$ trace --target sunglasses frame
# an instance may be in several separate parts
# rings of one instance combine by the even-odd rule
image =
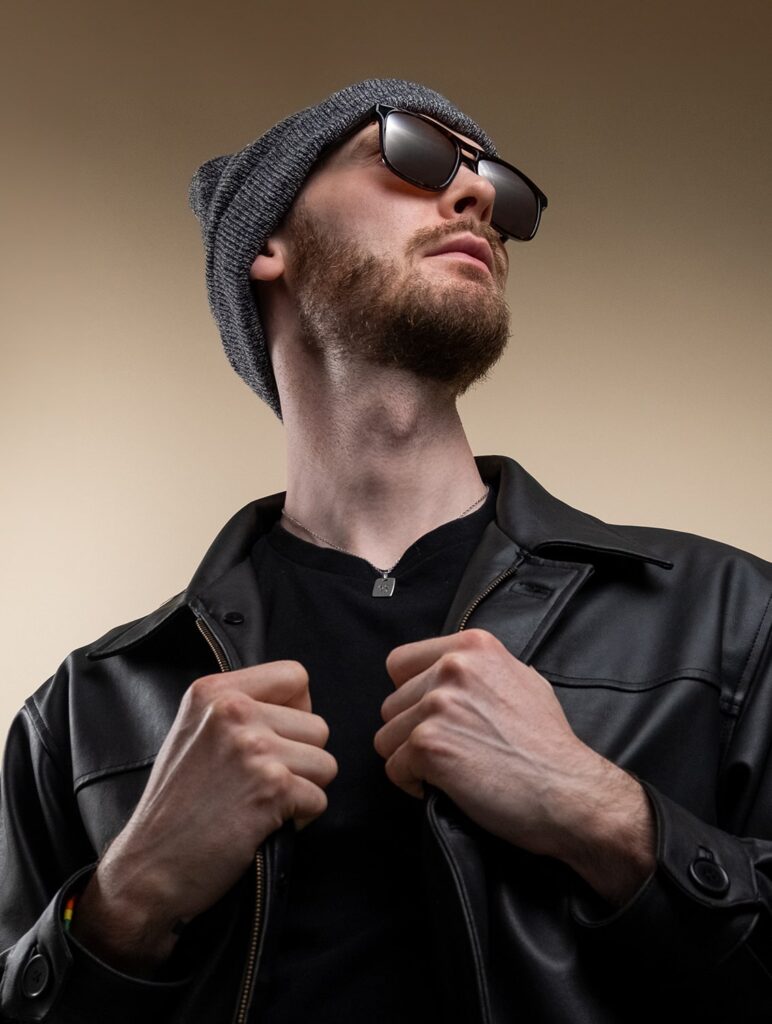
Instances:
[[[517,241],[529,241],[534,237],[539,226],[542,212],[548,205],[547,197],[530,178],[512,164],[487,154],[481,147],[463,140],[454,132],[423,114],[379,103],[372,108],[365,120],[371,122],[375,117],[379,126],[379,137],[382,161],[392,173],[411,184],[429,191],[441,191],[453,181],[462,162],[479,175],[478,164],[481,159],[497,164],[509,170],[527,186],[536,198],[537,208],[533,230],[527,238],[521,238],[506,231],[492,219],[491,224],[505,239],[513,238]],[[443,183],[439,185],[431,185],[406,175],[393,166],[386,155],[384,143],[384,135],[387,118],[391,113],[402,113],[426,122],[434,129],[446,137],[454,144],[456,155],[454,167]]]

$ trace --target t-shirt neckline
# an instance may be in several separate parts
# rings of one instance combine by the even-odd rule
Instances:
[[[485,500],[477,510],[465,516],[441,524],[419,538],[408,547],[391,571],[395,577],[414,568],[426,559],[438,553],[474,539],[480,536],[488,522],[495,518],[496,491],[492,484]],[[371,579],[375,569],[362,557],[321,546],[290,533],[278,520],[264,538],[274,550],[291,561],[309,568],[345,575]]]

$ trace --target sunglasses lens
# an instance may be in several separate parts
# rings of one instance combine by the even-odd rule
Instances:
[[[390,109],[383,120],[382,135],[382,152],[387,165],[396,173],[416,185],[430,189],[441,189],[448,185],[455,171],[459,158],[459,151],[455,142],[430,122],[408,112]],[[477,173],[491,182],[496,191],[492,217],[493,226],[505,235],[521,240],[529,240],[534,236],[539,222],[541,206],[538,194],[517,171],[502,163],[481,157],[476,166]]]
[[[490,160],[480,159],[477,172],[492,183],[496,191],[492,216],[493,225],[506,234],[520,240],[528,240],[533,237],[539,222],[540,206],[539,199],[530,186],[510,168]]]
[[[447,183],[456,165],[457,153],[454,143],[429,123],[405,112],[396,111],[388,113],[383,129],[383,154],[387,162],[396,173],[419,185],[430,188],[441,188]]]

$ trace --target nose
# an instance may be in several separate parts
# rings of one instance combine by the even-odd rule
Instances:
[[[464,216],[475,216],[481,223],[490,224],[495,196],[495,189],[492,183],[478,174],[462,162],[453,180],[442,192],[438,193],[441,215],[448,220]]]

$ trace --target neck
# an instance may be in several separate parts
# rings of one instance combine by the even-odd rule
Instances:
[[[314,387],[280,388],[287,443],[287,513],[320,537],[383,568],[395,564],[410,545],[427,532],[463,514],[485,491],[452,397],[443,386],[420,380],[401,370],[347,366],[345,374],[315,375]],[[313,543],[326,544],[284,517],[281,524],[289,531]]]

